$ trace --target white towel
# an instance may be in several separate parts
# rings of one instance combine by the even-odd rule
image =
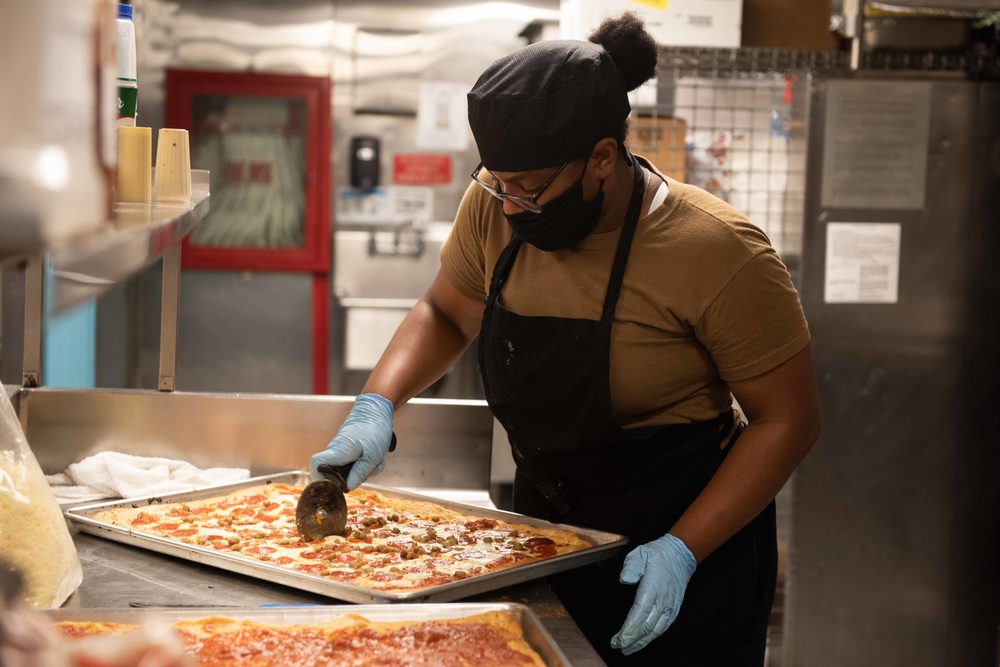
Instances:
[[[50,475],[46,477],[54,494],[61,504],[69,502],[83,502],[105,498],[130,498],[171,493],[206,486],[239,481],[249,478],[249,470],[237,468],[216,468],[200,469],[187,462],[165,458],[136,456],[117,452],[106,451],[95,454],[69,466],[64,474]]]

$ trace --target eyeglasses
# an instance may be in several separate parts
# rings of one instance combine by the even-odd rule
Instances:
[[[484,167],[482,163],[472,172],[471,176],[474,181],[495,197],[501,201],[507,200],[527,211],[534,213],[541,213],[542,207],[536,202],[548,187],[569,163],[567,162],[562,165],[541,185],[539,190],[530,196],[521,196],[504,193],[499,186],[499,180],[494,177],[494,184],[487,183],[479,176]]]

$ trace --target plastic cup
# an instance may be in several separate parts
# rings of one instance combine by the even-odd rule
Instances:
[[[155,178],[155,195],[157,203],[166,203],[189,204],[191,196],[191,174],[189,141],[187,129],[162,128],[158,133]]]

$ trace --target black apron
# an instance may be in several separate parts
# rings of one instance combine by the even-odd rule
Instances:
[[[634,600],[636,587],[618,583],[626,551],[665,534],[709,482],[743,427],[734,429],[732,410],[706,422],[667,426],[638,437],[623,430],[614,418],[610,386],[610,349],[611,327],[644,194],[642,171],[636,163],[632,195],[614,261],[600,320],[516,315],[497,302],[522,242],[513,237],[495,265],[479,338],[478,358],[487,400],[507,432],[517,466],[513,496],[514,510],[534,517],[627,535],[630,545],[613,559],[550,577],[554,589],[591,643],[608,664],[740,667],[763,665],[767,623],[774,595],[777,559],[774,503],[700,564],[690,582],[678,617],[665,634],[631,657],[609,647],[611,637],[619,630]]]

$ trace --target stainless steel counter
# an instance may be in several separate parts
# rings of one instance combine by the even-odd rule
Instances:
[[[83,582],[63,608],[191,607],[254,607],[265,604],[341,604],[336,600],[206,566],[131,547],[74,531],[74,539],[83,568]],[[473,602],[514,602],[531,607],[574,667],[600,666],[604,664],[544,580],[536,580],[469,598]]]

